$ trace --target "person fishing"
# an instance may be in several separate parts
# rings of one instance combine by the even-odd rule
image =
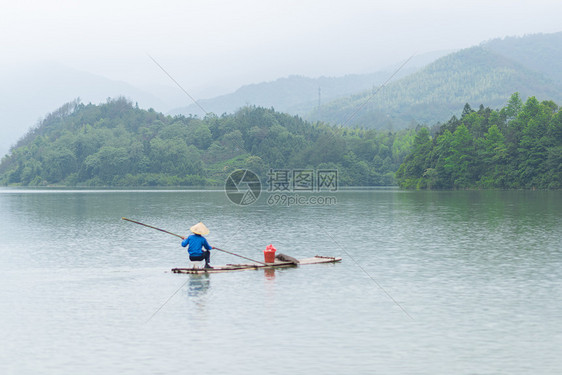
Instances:
[[[210,264],[210,251],[212,248],[204,236],[205,235],[209,234],[209,230],[201,221],[191,227],[190,230],[193,234],[192,234],[187,237],[183,237],[182,246],[187,248],[189,255],[189,259],[192,261],[201,261],[205,260],[205,268],[213,268]]]

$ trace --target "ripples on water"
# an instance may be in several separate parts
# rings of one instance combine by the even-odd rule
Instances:
[[[562,213],[562,195],[558,192],[407,192],[387,190],[337,192],[337,206],[268,207],[263,201],[248,207],[230,205],[223,192],[147,191],[56,191],[0,190],[0,282],[0,326],[5,344],[0,354],[1,373],[93,373],[152,374],[176,371],[205,373],[408,374],[556,374],[562,371],[559,349],[562,345]],[[261,260],[261,251],[271,242],[281,252],[298,257],[325,255],[344,257],[341,264],[303,266],[297,269],[205,275],[173,275],[168,269],[186,264],[186,255],[177,238],[120,220],[124,216],[185,235],[190,225],[202,219],[212,231],[208,238],[212,245]],[[213,264],[238,262],[237,258],[221,253],[213,253]],[[415,319],[410,320],[398,303]]]

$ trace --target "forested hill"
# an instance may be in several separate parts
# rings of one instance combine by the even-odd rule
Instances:
[[[548,34],[535,34],[522,37],[508,37],[500,39],[496,39],[486,42],[481,45],[486,50],[492,51],[513,61],[515,61],[529,69],[539,72],[557,82],[562,84],[562,32]]]
[[[496,110],[482,107],[476,112],[466,105],[460,120],[455,117],[441,127],[436,127],[434,136],[430,137],[430,131],[426,128],[419,131],[416,137],[412,152],[401,166],[396,175],[401,187],[423,189],[499,188],[504,189],[562,189],[562,113],[557,105],[551,101],[539,102],[535,97],[531,97],[523,104],[518,94],[513,94],[506,107]]]
[[[271,109],[246,107],[233,114],[218,117],[213,115],[203,118],[166,116],[153,110],[142,110],[121,98],[100,105],[82,104],[77,101],[65,105],[49,115],[25,136],[0,163],[0,184],[31,186],[57,185],[76,186],[154,186],[223,185],[228,174],[238,168],[247,168],[259,174],[264,183],[269,169],[337,169],[339,185],[392,185],[394,173],[409,151],[415,136],[415,130],[394,133],[347,129],[309,123],[297,117],[276,112]]]
[[[381,129],[398,129],[417,124],[431,125],[437,122],[444,122],[455,114],[458,118],[465,103],[483,104],[495,109],[500,108],[513,92],[519,92],[523,100],[533,95],[540,100],[553,100],[562,103],[562,32],[553,34],[541,34],[493,40],[485,43],[450,54],[437,60],[417,72],[399,80],[395,80],[375,95],[369,90],[325,104],[311,113],[303,116],[307,119],[313,119],[330,123]],[[350,121],[350,116],[358,107],[364,105]]]
[[[562,84],[540,72],[530,69],[519,62],[503,56],[489,49],[480,46],[463,50],[440,59],[418,72],[398,81],[393,82],[373,96],[373,92],[369,91],[324,105],[305,117],[318,119],[330,123],[381,129],[397,129],[421,123],[428,125],[445,121],[454,115],[459,116],[465,103],[484,104],[492,108],[498,108],[505,104],[505,100],[514,92],[519,92],[522,98],[535,96],[542,100],[548,99],[558,101],[562,100]],[[351,120],[347,119],[361,106],[362,109]]]

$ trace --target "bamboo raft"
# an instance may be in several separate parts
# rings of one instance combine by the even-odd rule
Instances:
[[[292,267],[295,267],[299,265],[303,265],[327,263],[334,263],[339,262],[343,259],[339,257],[332,257],[318,256],[309,258],[299,259],[298,264],[288,261],[281,261],[276,258],[274,263],[246,264],[230,264],[218,266],[214,266],[213,268],[199,268],[195,267],[189,268],[174,268],[171,270],[173,273],[192,274],[218,273],[247,270],[268,269]]]

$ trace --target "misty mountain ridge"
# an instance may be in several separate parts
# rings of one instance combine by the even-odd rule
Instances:
[[[467,102],[476,107],[481,104],[495,108],[502,107],[513,92],[519,92],[523,100],[532,95],[540,99],[561,101],[562,83],[562,32],[495,39],[452,53],[433,53],[412,59],[392,80],[385,88],[379,88],[397,68],[369,74],[357,74],[340,77],[328,77],[310,78],[299,76],[281,78],[275,81],[243,86],[231,94],[198,101],[207,111],[219,114],[232,112],[245,105],[258,105],[301,116],[309,121],[323,121],[333,124],[383,129],[398,129],[421,124],[431,125],[446,121],[454,115],[460,115],[459,109]],[[201,110],[195,104],[173,110],[168,114],[201,114]]]
[[[460,115],[459,109],[467,102],[476,107],[481,104],[496,109],[505,104],[513,92],[519,92],[524,100],[530,96],[534,96],[541,100],[553,100],[560,103],[562,96],[562,33],[555,33],[497,39],[444,56],[415,73],[401,79],[392,82],[374,95],[372,90],[360,93],[328,103],[302,116],[307,120],[325,121],[329,123],[383,129],[398,129],[419,124],[432,125]]]
[[[532,70],[543,73],[552,80],[562,83],[562,32],[549,34],[534,34],[523,37],[507,37],[493,40],[481,43],[481,47],[494,52],[515,61]]]
[[[63,103],[69,102],[77,98],[86,103],[98,103],[105,102],[108,97],[119,97],[124,96],[136,102],[143,107],[152,107],[164,110],[166,106],[165,102],[151,93],[124,82],[112,80],[101,76],[71,68],[62,64],[51,62],[38,64],[30,64],[7,68],[0,70],[0,79],[3,83],[0,87],[0,129],[2,136],[0,140],[0,155],[6,153],[11,146],[44,116]]]
[[[296,75],[280,78],[274,81],[245,85],[241,87],[234,92],[209,99],[198,100],[199,104],[208,112],[218,114],[231,113],[244,106],[253,105],[268,108],[273,107],[279,111],[293,114],[307,112],[324,101],[329,101],[367,89],[384,78],[385,72],[359,75],[348,75],[344,77],[326,77],[312,78]],[[191,105],[174,109],[167,113],[171,115],[188,114],[205,115],[196,103]]]
[[[330,77],[322,76],[314,78],[297,75],[279,78],[273,81],[245,85],[233,92],[213,98],[201,99],[197,101],[205,110],[216,114],[231,113],[244,106],[251,105],[261,106],[267,108],[273,107],[278,111],[296,115],[303,115],[328,102],[364,91],[369,90],[383,83],[398,67],[400,62],[395,66],[375,72],[360,74],[352,74],[336,77]],[[438,58],[448,54],[452,51],[434,51],[414,56],[408,64],[396,74],[396,78],[404,77],[420,69]],[[176,108],[167,113],[171,115],[205,115],[197,104],[193,103],[187,106]]]

